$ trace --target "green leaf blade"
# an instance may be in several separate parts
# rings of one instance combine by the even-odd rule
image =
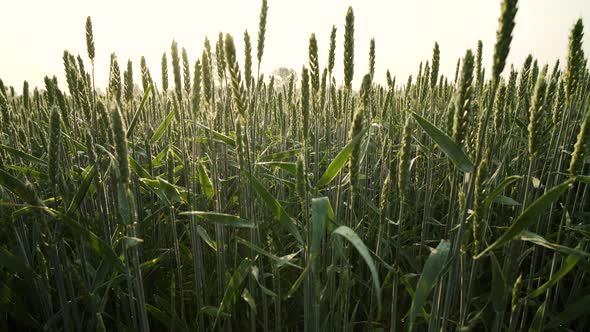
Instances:
[[[331,233],[334,235],[338,235],[344,238],[352,244],[365,262],[371,273],[372,278],[373,282],[373,286],[377,297],[379,312],[381,312],[381,289],[379,276],[375,265],[372,257],[368,249],[364,243],[356,233],[350,228],[346,226],[340,226]]]
[[[474,171],[475,167],[472,161],[468,157],[460,146],[460,145],[453,141],[448,135],[428,121],[417,114],[412,112],[412,115],[425,132],[430,136],[433,141],[437,143],[440,148],[459,170],[470,173]]]
[[[153,144],[157,142],[164,134],[166,130],[174,119],[174,111],[170,111],[169,113],[154,133],[150,139],[150,144]]]
[[[536,200],[524,210],[522,214],[515,220],[505,233],[487,248],[474,258],[479,259],[488,252],[507,243],[517,236],[530,224],[535,221],[542,212],[551,205],[556,202],[563,192],[565,192],[570,185],[576,180],[574,179],[569,179],[563,183],[552,188],[547,192]]]
[[[355,146],[359,143],[367,129],[366,127],[359,133],[354,137],[351,140],[338,154],[332,161],[324,173],[320,178],[317,183],[317,187],[322,187],[326,185],[332,181],[337,175],[344,166],[350,157],[352,153]]]
[[[416,318],[420,313],[425,302],[434,287],[439,276],[443,270],[450,251],[450,242],[447,240],[441,240],[438,246],[432,250],[426,261],[419,279],[412,302],[410,310],[410,317],[409,330],[412,331],[414,322]]]
[[[214,212],[198,211],[186,211],[179,214],[182,215],[194,215],[199,217],[210,222],[222,225],[235,227],[248,228],[254,228],[255,224],[243,219],[238,216],[227,214]]]

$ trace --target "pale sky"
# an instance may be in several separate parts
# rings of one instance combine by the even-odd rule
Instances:
[[[23,80],[28,80],[32,86],[44,87],[43,76],[57,75],[61,89],[67,91],[62,60],[63,50],[82,55],[89,69],[85,39],[85,21],[87,16],[92,16],[96,49],[96,85],[104,90],[108,80],[110,52],[115,52],[123,70],[128,58],[134,62],[134,82],[140,83],[139,59],[144,55],[156,84],[160,85],[160,62],[163,51],[169,53],[173,38],[187,50],[192,65],[202,51],[205,35],[215,44],[219,31],[233,35],[238,49],[240,65],[243,71],[243,33],[246,28],[252,37],[254,63],[261,0],[186,1],[182,0],[155,1],[11,0],[4,0],[0,12],[0,29],[3,38],[0,43],[0,78],[8,85],[13,85],[20,94]],[[387,68],[403,84],[410,74],[416,75],[419,62],[431,59],[434,42],[439,42],[441,53],[441,73],[453,79],[457,59],[463,56],[467,48],[475,49],[479,39],[483,40],[485,72],[489,75],[500,7],[500,0],[418,0],[414,1],[334,0],[269,0],[266,40],[261,71],[268,74],[278,67],[295,68],[299,73],[302,65],[307,64],[308,39],[314,31],[318,40],[321,67],[326,66],[330,32],[333,24],[338,28],[335,73],[337,81],[341,83],[344,23],[347,6],[352,5],[355,16],[355,71],[353,85],[356,89],[368,68],[368,53],[370,38],[376,39],[376,81],[384,82]],[[533,53],[541,64],[554,62],[558,57],[565,64],[569,31],[577,18],[582,18],[586,26],[584,44],[586,55],[590,49],[590,0],[520,0],[508,64],[521,65],[527,54]]]

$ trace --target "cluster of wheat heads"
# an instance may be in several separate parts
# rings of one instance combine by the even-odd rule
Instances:
[[[369,67],[358,90],[354,89],[354,12],[348,8],[342,42],[337,42],[338,31],[332,26],[326,66],[321,68],[315,33],[309,39],[309,65],[284,77],[265,76],[259,71],[264,52],[268,5],[263,0],[254,60],[250,33],[244,32],[244,63],[239,63],[233,36],[220,33],[216,41],[207,39],[196,63],[189,63],[188,50],[174,42],[161,59],[162,82],[154,82],[146,58],[140,59],[141,84],[135,84],[131,60],[121,69],[116,53],[111,54],[107,94],[98,93],[94,83],[95,48],[91,18],[86,20],[87,59],[64,51],[65,84],[46,76],[44,87],[32,91],[25,80],[21,95],[0,82],[0,330],[242,331],[319,330],[501,331],[590,330],[589,236],[590,204],[589,175],[590,122],[589,101],[590,77],[582,47],[583,23],[577,20],[571,32],[566,66],[540,64],[531,54],[520,68],[505,68],[517,12],[516,0],[503,0],[489,78],[485,77],[482,42],[458,61],[454,79],[438,75],[442,51],[435,42],[431,59],[420,64],[417,76],[401,84],[387,71],[385,85],[375,84],[376,41],[370,42]],[[337,84],[333,73],[338,43],[343,45],[344,82]]]

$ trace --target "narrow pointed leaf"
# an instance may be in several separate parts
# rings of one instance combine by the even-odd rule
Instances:
[[[344,238],[352,244],[363,259],[367,265],[371,273],[372,278],[373,282],[373,286],[377,297],[378,309],[381,313],[381,289],[379,276],[372,257],[368,249],[364,243],[359,237],[353,230],[346,226],[341,226],[332,232],[332,235],[338,235]]]
[[[512,206],[520,206],[521,204],[512,198],[507,196],[501,195],[495,196],[494,203],[501,205]]]
[[[217,312],[214,324],[213,323],[214,331],[218,320],[222,313],[226,311],[231,311],[234,304],[235,304],[240,293],[239,292],[241,285],[247,275],[247,271],[251,268],[252,262],[248,259],[244,259],[237,268],[227,285],[223,298]]]
[[[263,285],[260,280],[261,279],[259,267],[255,265],[252,265],[250,271],[250,276],[252,276],[260,288],[261,291],[268,296],[272,298],[276,298],[277,296],[278,295]]]
[[[242,293],[242,297],[246,302],[249,306],[251,310],[255,315],[256,313],[256,305],[255,301],[253,297],[250,293],[247,288],[244,288],[243,292]]]
[[[66,223],[72,233],[73,234],[82,238],[84,243],[96,254],[104,259],[121,272],[124,272],[123,264],[110,246],[105,243],[102,239],[73,219],[64,214],[54,210],[46,208],[49,212]]]
[[[140,114],[141,114],[148,97],[151,91],[152,87],[150,84],[144,93],[144,94],[141,100],[140,104],[133,117],[132,120],[129,125],[127,133],[127,138],[130,138],[138,122]]]
[[[138,162],[133,158],[129,155],[129,164],[131,169],[138,177],[143,178],[151,178],[151,176],[147,170]]]
[[[558,200],[561,195],[575,179],[569,179],[563,183],[552,188],[547,192],[536,200],[529,206],[522,213],[512,224],[505,233],[487,248],[474,258],[476,259],[480,258],[488,252],[507,243],[513,239],[530,224],[535,221],[540,214]]]
[[[527,231],[522,231],[518,236],[519,240],[530,242],[535,244],[567,255],[571,255],[579,257],[590,258],[590,253],[579,249],[553,243],[548,241],[541,236],[535,233]]]
[[[547,290],[556,284],[572,270],[576,265],[580,259],[580,257],[571,255],[567,257],[564,265],[560,269],[560,270],[555,273],[552,278],[528,295],[528,298],[534,298],[546,293]]]
[[[266,166],[268,166],[280,168],[292,174],[296,174],[296,163],[292,162],[258,162],[257,165]]]
[[[484,201],[484,205],[486,209],[490,207],[491,205],[495,200],[495,198],[503,192],[507,186],[523,178],[524,177],[520,176],[514,175],[515,176],[510,176],[505,178],[488,196]]]
[[[199,161],[198,163],[197,161],[198,171],[198,176],[199,182],[204,193],[207,198],[211,200],[213,198],[214,194],[214,188],[212,182],[207,173],[203,164]]]
[[[174,111],[170,111],[170,112],[154,133],[150,139],[150,144],[154,144],[156,142],[162,137],[166,130],[174,119]]]
[[[338,154],[330,164],[324,173],[320,178],[317,183],[317,187],[322,187],[326,185],[332,181],[344,166],[350,157],[355,146],[359,143],[367,128],[365,128],[354,137],[351,140]]]
[[[449,254],[450,248],[450,242],[447,240],[442,240],[436,248],[431,250],[431,252],[425,263],[417,285],[410,309],[410,315],[409,330],[412,331],[416,317],[420,314],[422,308],[435,285],[439,276],[443,270]]]
[[[32,162],[46,167],[47,166],[47,162],[27,153],[21,151],[11,147],[1,144],[0,143],[0,148],[4,149],[6,151],[11,155],[15,157],[17,157],[21,159],[30,161]]]
[[[292,285],[288,292],[286,297],[284,298],[290,298],[297,290],[305,279],[306,276],[309,271],[309,267],[306,267]]]
[[[172,203],[181,202],[184,200],[182,193],[180,192],[185,190],[172,184],[165,180],[159,177],[155,178],[157,179],[141,178],[139,179],[141,183],[145,185],[152,191],[167,205],[171,205]]]
[[[208,127],[200,123],[196,122],[195,124],[200,127],[208,131],[210,131],[213,136],[221,141],[234,148],[236,147],[236,143],[234,139],[219,132],[211,129]]]
[[[39,198],[35,192],[31,187],[26,186],[23,182],[1,169],[0,170],[0,186],[3,186],[24,201],[32,205],[39,206],[44,206],[44,204]]]
[[[42,181],[47,181],[48,177],[47,173],[36,170],[29,167],[23,167],[15,165],[9,165],[5,168],[10,169],[19,172],[28,177],[33,177]]]
[[[299,243],[303,244],[303,240],[292,218],[288,215],[286,211],[282,206],[263,185],[259,182],[257,178],[246,173],[250,177],[254,189],[261,197],[267,206],[273,213],[275,217],[284,228],[286,228],[289,233],[294,236]]]
[[[240,227],[251,228],[255,227],[255,224],[243,219],[238,216],[221,213],[214,212],[196,211],[186,211],[179,214],[182,215],[195,215],[205,220],[218,224],[235,227]]]
[[[474,164],[468,157],[463,150],[460,145],[453,141],[453,139],[431,123],[417,114],[412,112],[414,118],[423,129],[453,163],[460,170],[464,172],[474,172]]]
[[[259,158],[259,162],[263,162],[267,161],[284,159],[299,155],[301,151],[301,149],[292,149],[294,150],[290,150],[276,153],[268,155],[263,156]]]
[[[325,233],[326,226],[330,220],[334,220],[334,213],[330,204],[328,197],[321,197],[312,199],[312,227],[311,250],[311,256],[310,260],[314,261],[319,255],[320,249],[320,244],[323,237]]]
[[[205,228],[199,225],[196,225],[196,230],[198,235],[204,240],[207,245],[211,247],[214,251],[217,251],[217,245],[215,241],[213,241],[207,232]]]
[[[68,209],[68,213],[71,213],[77,209],[86,195],[94,177],[96,174],[96,169],[95,165],[91,165],[84,173],[84,177]]]
[[[269,258],[274,261],[275,261],[276,265],[279,266],[287,265],[298,269],[303,270],[303,268],[297,265],[292,263],[288,260],[282,257],[279,257],[259,247],[252,243],[241,238],[237,238],[237,242],[263,255]]]

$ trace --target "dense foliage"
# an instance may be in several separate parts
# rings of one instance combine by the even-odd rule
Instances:
[[[268,6],[263,0],[254,61],[251,36],[244,33],[244,64],[239,64],[232,35],[219,35],[216,42],[206,41],[199,60],[191,64],[186,50],[174,42],[161,60],[162,81],[156,83],[143,56],[139,68],[129,60],[123,68],[112,53],[107,94],[100,94],[94,84],[95,49],[91,18],[86,21],[87,59],[65,52],[63,58],[67,83],[45,76],[45,88],[31,91],[26,81],[21,94],[0,82],[0,330],[98,330],[250,331],[306,330],[525,331],[590,329],[589,196],[590,77],[582,47],[583,25],[580,19],[571,30],[567,64],[542,65],[531,54],[520,69],[505,69],[517,12],[516,0],[503,1],[490,77],[485,77],[482,42],[458,61],[455,77],[439,76],[439,64],[444,55],[436,42],[431,59],[420,64],[417,76],[402,84],[386,72],[387,85],[375,84],[376,45],[370,41],[369,66],[358,91],[354,89],[354,12],[348,8],[344,34],[331,28],[328,64],[322,69],[315,34],[309,39],[309,64],[297,74],[275,78],[261,74]],[[344,82],[337,85],[333,71],[338,45],[343,45]],[[142,75],[140,84],[134,84],[134,70]]]

